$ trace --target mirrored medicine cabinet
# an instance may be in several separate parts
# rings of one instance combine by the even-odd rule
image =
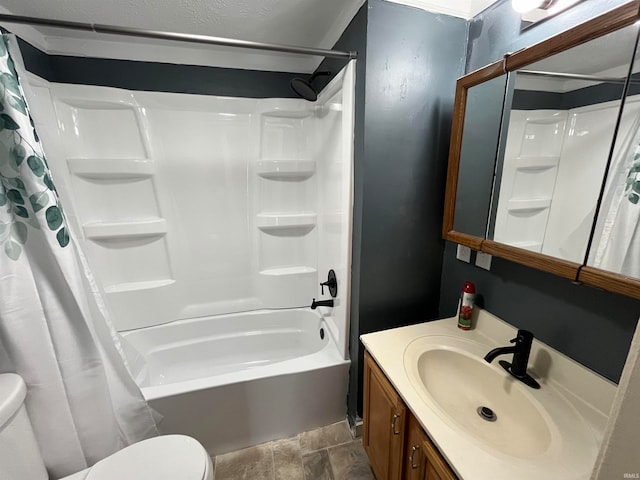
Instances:
[[[581,283],[640,298],[640,55],[637,48],[639,32],[640,4],[638,0],[617,8],[583,24],[515,53],[506,55],[504,59],[460,78],[457,82],[442,236],[446,239],[500,257],[549,272]]]

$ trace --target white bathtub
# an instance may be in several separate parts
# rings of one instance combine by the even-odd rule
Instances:
[[[139,356],[130,356],[131,367],[146,399],[164,417],[159,427],[162,433],[180,433],[190,435],[202,442],[211,454],[219,454],[290,435],[341,420],[345,417],[349,362],[341,357],[327,325],[320,315],[308,309],[289,309],[285,310],[266,310],[186,320],[122,333]]]

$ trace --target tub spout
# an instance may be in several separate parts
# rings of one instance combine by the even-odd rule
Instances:
[[[313,297],[312,303],[310,307],[313,310],[320,306],[333,307],[334,305],[334,300],[332,299],[316,301],[315,297],[314,299]]]

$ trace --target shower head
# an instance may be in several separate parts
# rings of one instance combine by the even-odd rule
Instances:
[[[313,102],[317,100],[317,94],[310,82],[304,79],[298,77],[291,80],[290,84],[292,89],[297,95],[306,100]]]
[[[297,77],[292,79],[290,83],[292,90],[299,96],[304,99],[308,101],[313,102],[317,100],[317,93],[312,85],[312,83],[316,77],[321,76],[327,76],[331,74],[331,72],[326,71],[314,72],[308,80]]]

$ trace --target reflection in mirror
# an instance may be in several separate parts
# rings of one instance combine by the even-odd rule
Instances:
[[[515,71],[509,85],[514,88],[511,106],[506,106],[501,137],[504,142],[504,157],[499,160],[488,239],[577,263],[583,263],[604,175],[618,121],[618,115],[639,27],[633,25],[575,47]]]
[[[640,279],[640,55],[636,53],[632,73],[632,77],[624,104],[619,130],[606,179],[604,192],[597,219],[586,265]]]
[[[454,219],[454,230],[485,239],[489,211],[502,114],[507,75],[502,75],[471,87],[467,91],[461,150]]]

